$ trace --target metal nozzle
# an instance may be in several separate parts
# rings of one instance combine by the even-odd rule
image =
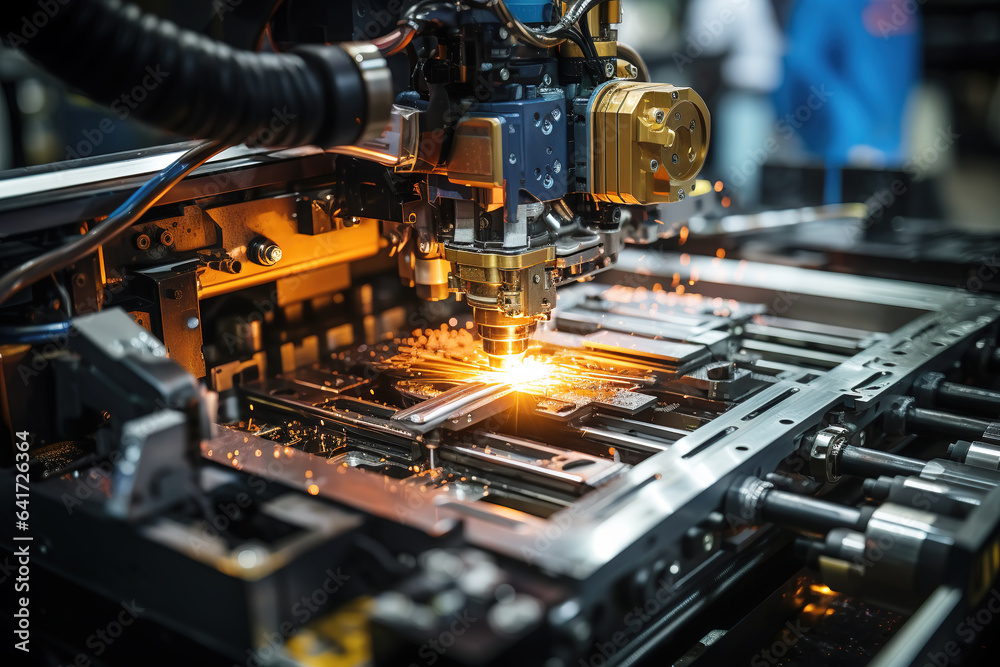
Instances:
[[[479,308],[473,308],[473,316],[483,343],[483,350],[488,356],[492,368],[505,368],[520,361],[528,346],[528,342],[536,327],[536,319],[529,317],[509,317],[499,311]]]

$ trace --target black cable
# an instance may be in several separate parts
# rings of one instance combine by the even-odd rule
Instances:
[[[64,245],[21,264],[0,278],[0,305],[17,292],[50,274],[78,261],[129,228],[175,185],[199,166],[224,149],[225,145],[218,142],[210,141],[201,143],[192,148],[138,189],[107,218],[85,234]]]
[[[0,4],[0,34],[52,73],[98,103],[112,108],[116,113],[141,120],[172,133],[235,144],[250,140],[256,145],[281,147],[308,145],[328,147],[353,143],[364,132],[366,118],[378,117],[384,110],[370,109],[365,78],[353,56],[337,45],[302,45],[286,53],[257,52],[233,47],[116,0],[59,0],[59,11],[38,26],[31,39],[20,38],[21,20],[39,12],[35,0],[3,0]]]
[[[603,80],[607,78],[604,74],[600,61],[600,57],[597,51],[595,43],[589,27],[589,22],[585,17],[579,24],[582,37],[587,47],[586,56],[591,59],[591,65],[596,71],[596,75],[599,80]]]

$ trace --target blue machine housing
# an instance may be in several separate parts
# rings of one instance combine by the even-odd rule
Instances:
[[[547,23],[551,21],[553,3],[549,0],[507,0],[506,4],[514,16],[524,23]]]

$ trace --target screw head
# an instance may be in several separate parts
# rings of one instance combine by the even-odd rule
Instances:
[[[612,220],[615,222],[620,222],[622,215],[622,211],[620,207],[616,207],[612,214]]]
[[[501,68],[500,72],[499,73],[501,80],[505,81],[509,80],[510,76],[510,74],[509,70],[505,68]]]
[[[665,118],[665,112],[661,109],[657,109],[654,115],[655,122],[659,124],[664,122]]]
[[[509,34],[506,28],[504,27],[500,27],[498,32],[498,36],[499,36],[501,40],[505,40],[508,38]]]
[[[510,164],[516,164],[517,160],[517,157],[515,153],[510,153],[509,157],[508,159]]]
[[[146,234],[139,234],[135,239],[135,246],[141,250],[145,250],[149,248],[151,244],[151,238]]]
[[[547,119],[545,119],[542,124],[541,129],[543,134],[547,135],[551,134],[553,129],[553,125],[551,121]]]
[[[614,76],[616,70],[614,64],[609,62],[605,66],[605,72],[606,76],[610,78]]]
[[[658,170],[659,166],[659,162],[655,159],[651,159],[649,167],[650,167],[650,171],[654,173]]]
[[[683,200],[686,196],[683,189],[679,189],[678,192],[678,198],[679,200]]]
[[[671,95],[672,99],[678,99],[679,96],[678,92],[674,91]]]
[[[546,174],[543,181],[543,185],[546,189],[550,189],[554,184],[554,180],[550,174]]]
[[[678,164],[679,160],[679,158],[677,154],[673,154],[671,160],[673,164]]]
[[[552,168],[553,172],[557,174],[561,172],[562,168],[562,163],[558,160],[554,160],[552,164]]]
[[[546,73],[547,74],[544,74],[542,79],[543,85],[548,86],[552,85],[552,79],[551,75]]]
[[[696,127],[696,121],[692,120],[689,124],[689,130],[694,131]]]
[[[555,108],[551,111],[551,115],[553,119],[553,120],[558,121],[561,117],[561,111],[559,108]]]
[[[159,242],[164,246],[170,246],[173,244],[173,240],[172,233],[164,229],[159,236]]]
[[[540,276],[536,274],[536,275],[533,276],[533,283],[535,284],[539,284],[540,282]]]

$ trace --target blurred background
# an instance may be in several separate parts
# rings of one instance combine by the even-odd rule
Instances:
[[[982,233],[1000,231],[1000,20],[1000,2],[972,0],[626,0],[619,38],[644,55],[654,80],[692,86],[704,97],[713,115],[712,147],[703,177],[713,180],[727,212],[743,213],[847,202],[876,204],[877,219],[866,220],[862,232],[870,240],[882,233],[922,233],[941,228],[928,220],[946,221],[949,228]],[[109,111],[71,93],[10,49],[0,52],[0,169],[29,166],[162,144],[175,140],[129,119],[128,101]],[[221,20],[230,8],[224,0],[146,0],[137,4],[186,26],[221,36]]]

